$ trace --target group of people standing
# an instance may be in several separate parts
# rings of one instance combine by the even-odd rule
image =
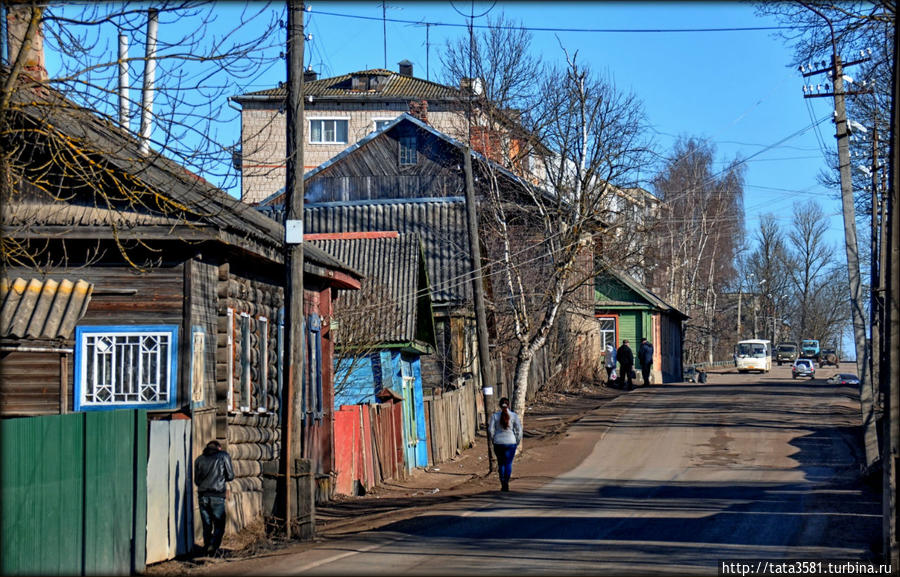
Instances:
[[[629,344],[628,339],[624,339],[621,346],[616,350],[612,344],[607,344],[605,355],[605,366],[607,374],[607,385],[614,387],[620,386],[628,390],[634,389],[634,380],[636,376],[634,370],[634,356]],[[641,365],[642,376],[644,385],[650,384],[653,356],[653,346],[646,338],[642,338],[638,354],[638,359]],[[619,366],[619,372],[616,371],[617,362]]]

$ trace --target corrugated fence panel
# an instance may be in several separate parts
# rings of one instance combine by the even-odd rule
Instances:
[[[146,431],[146,411],[104,411],[84,414],[85,421],[84,442],[85,481],[84,502],[85,509],[84,538],[84,572],[89,575],[130,573],[132,565],[132,541],[134,534],[136,507],[135,491],[140,477],[146,477],[146,455],[136,463],[136,448],[146,444],[145,432],[143,442],[136,437],[137,429]],[[137,540],[145,541],[144,531],[138,531]]]
[[[80,497],[83,485],[82,464],[83,421],[79,415],[65,415],[0,421],[0,495],[2,499],[2,512],[0,528],[0,574],[18,574],[56,575],[81,573],[82,531],[82,503]]]

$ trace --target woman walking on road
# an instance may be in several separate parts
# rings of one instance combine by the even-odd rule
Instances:
[[[501,483],[501,491],[509,491],[509,482],[512,470],[512,464],[518,445],[521,441],[522,433],[521,421],[517,415],[509,409],[509,399],[505,397],[500,399],[499,405],[500,410],[493,414],[489,422],[489,433],[492,440],[494,451],[497,458],[499,476]]]

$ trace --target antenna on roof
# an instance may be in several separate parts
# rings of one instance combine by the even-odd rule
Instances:
[[[383,22],[383,32],[384,54],[384,69],[387,69],[387,49],[386,26],[386,1],[382,0]]]

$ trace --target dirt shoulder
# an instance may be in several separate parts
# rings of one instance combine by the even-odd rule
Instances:
[[[317,507],[316,517],[317,541],[370,530],[417,515],[424,509],[499,490],[499,482],[495,473],[489,473],[488,450],[485,434],[481,430],[473,446],[460,453],[451,461],[413,471],[407,478],[376,487],[363,496],[337,496],[334,501]],[[514,491],[533,489],[574,468],[589,455],[597,438],[568,435],[569,426],[589,413],[602,408],[626,392],[601,385],[584,385],[567,391],[542,391],[527,406],[524,421],[523,451],[516,457],[511,485]],[[236,536],[227,536],[223,543],[224,559],[197,558],[173,560],[147,567],[148,575],[172,575],[202,572],[233,560],[276,554],[281,550],[295,551],[310,544],[282,543],[266,538],[261,527]],[[560,443],[565,443],[565,450],[560,450]]]

